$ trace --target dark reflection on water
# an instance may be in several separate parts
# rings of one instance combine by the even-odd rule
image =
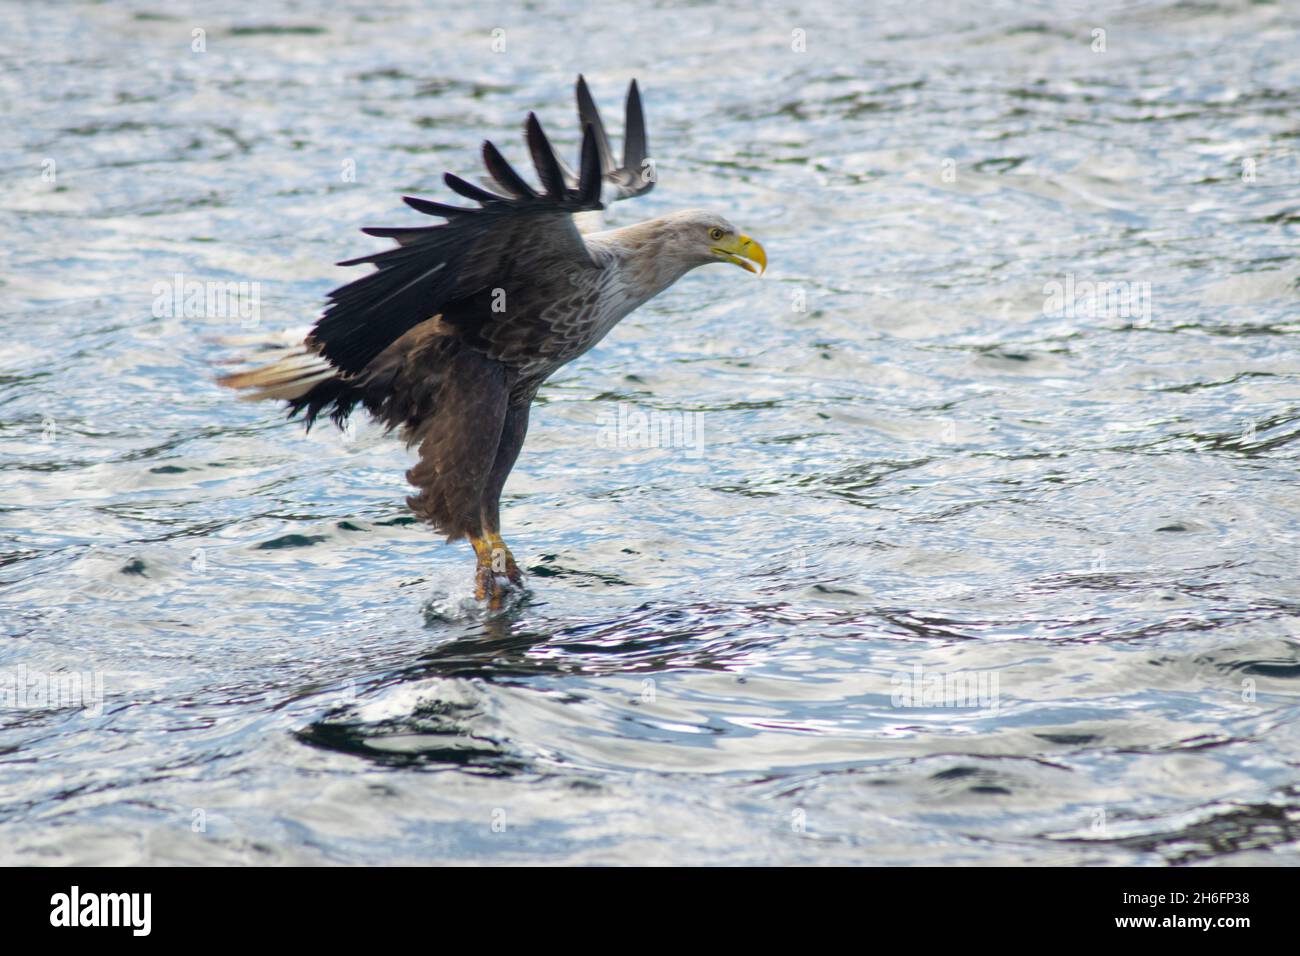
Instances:
[[[473,713],[461,713],[462,708],[434,703],[420,707],[405,718],[373,725],[348,720],[343,716],[330,715],[295,734],[303,743],[344,754],[365,758],[382,767],[405,768],[448,769],[502,776],[524,773],[529,769],[528,763],[512,758],[501,742],[474,735],[468,723],[458,722],[458,717],[471,718]],[[372,741],[387,745],[378,748]]]
[[[1110,845],[1144,854],[1155,854],[1172,864],[1191,864],[1251,851],[1268,851],[1284,848],[1300,839],[1300,822],[1296,818],[1294,807],[1300,791],[1293,787],[1279,795],[1279,803],[1264,803],[1241,806],[1214,806],[1201,808],[1198,819],[1183,826],[1163,832],[1105,839],[1088,840],[1077,838],[1065,838],[1061,841],[1078,845],[1097,844]]]
[[[0,69],[11,134],[0,147],[4,349],[0,357],[0,807],[5,863],[400,863],[457,861],[606,863],[1173,864],[1297,862],[1300,675],[1296,437],[1300,435],[1295,194],[1300,185],[1297,11],[1278,3],[1152,4],[804,5],[788,14],[655,3],[602,23],[585,4],[548,0],[538,11],[300,3],[289,18],[243,3],[199,15],[142,2],[0,11],[0,27],[27,40]],[[468,600],[468,552],[442,545],[403,510],[405,451],[370,427],[304,436],[270,409],[235,402],[211,383],[239,337],[258,341],[309,322],[344,271],[329,264],[371,250],[358,226],[398,221],[400,194],[440,195],[443,169],[473,174],[478,140],[488,134],[519,159],[518,122],[535,108],[562,149],[577,148],[569,86],[582,70],[610,112],[630,75],[642,80],[661,187],[614,221],[711,205],[765,241],[773,265],[763,281],[707,269],[666,293],[547,386],[505,503],[508,538],[530,572],[529,590],[492,615]],[[697,417],[701,447],[610,447],[606,428],[620,409]],[[175,314],[157,303],[176,280],[258,283],[258,314]],[[1117,282],[1147,309],[1050,307],[1052,288]],[[491,53],[489,28],[501,26],[508,51]]]

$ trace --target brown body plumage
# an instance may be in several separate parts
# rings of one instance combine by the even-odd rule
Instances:
[[[529,408],[541,384],[555,371],[593,347],[622,318],[698,265],[725,260],[755,271],[766,263],[762,248],[715,214],[690,210],[620,229],[582,234],[575,218],[600,209],[602,184],[619,199],[642,194],[654,185],[635,81],[627,98],[628,129],[622,166],[613,162],[604,130],[584,82],[579,78],[578,107],[585,127],[578,175],[561,165],[534,116],[529,116],[525,136],[544,191],[533,190],[488,142],[482,149],[493,192],[447,173],[446,182],[455,192],[479,202],[480,209],[458,207],[407,197],[415,210],[447,219],[441,226],[363,230],[398,241],[397,247],[342,264],[373,263],[377,270],[332,292],[325,313],[302,344],[268,365],[221,379],[226,386],[250,390],[252,398],[282,399],[309,424],[325,413],[341,425],[358,404],[420,451],[406,477],[419,491],[407,500],[415,514],[454,540],[468,536],[478,556],[478,596],[500,599],[499,574],[518,584],[522,575],[500,536],[499,497],[527,433]]]

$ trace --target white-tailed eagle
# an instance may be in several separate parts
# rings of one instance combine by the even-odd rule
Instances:
[[[444,182],[452,191],[477,203],[476,209],[405,196],[413,210],[445,220],[437,225],[363,229],[369,235],[396,240],[396,247],[339,264],[373,264],[376,270],[329,293],[329,305],[304,341],[266,365],[220,379],[228,387],[249,390],[249,398],[287,401],[290,417],[301,413],[308,427],[324,413],[341,426],[357,405],[419,449],[419,460],[406,475],[418,492],[407,500],[413,512],[451,539],[469,538],[477,557],[476,594],[497,604],[509,583],[522,583],[521,571],[500,535],[499,498],[526,436],[531,401],[546,378],[597,344],[621,319],[698,266],[725,261],[758,273],[767,266],[764,248],[719,215],[692,209],[617,229],[593,231],[592,214],[602,208],[602,190],[614,201],[647,193],[655,184],[636,81],[628,89],[623,161],[616,161],[586,82],[579,76],[576,93],[583,134],[577,175],[560,162],[534,114],[528,116],[524,134],[542,189],[536,189],[517,173],[490,141],[481,148],[488,176],[481,187],[447,172]]]

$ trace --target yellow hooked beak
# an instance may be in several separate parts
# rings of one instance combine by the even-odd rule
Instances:
[[[761,275],[766,270],[767,260],[765,251],[759,242],[743,234],[738,234],[712,247],[711,251],[724,260],[740,266],[748,271]]]

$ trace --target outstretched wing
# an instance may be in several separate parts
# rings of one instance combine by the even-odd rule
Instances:
[[[346,375],[361,374],[385,349],[411,329],[437,315],[465,313],[470,303],[481,320],[488,314],[480,304],[496,289],[528,289],[536,293],[568,281],[574,270],[597,269],[572,218],[574,213],[599,209],[602,174],[596,132],[589,126],[584,132],[579,175],[570,184],[534,113],[529,113],[525,137],[543,190],[539,193],[515,171],[491,142],[483,143],[483,162],[500,192],[482,188],[448,172],[443,178],[451,190],[478,203],[480,208],[455,206],[412,197],[403,200],[418,212],[446,219],[445,223],[429,227],[364,228],[366,234],[395,239],[398,247],[338,263],[342,265],[374,264],[377,270],[331,292],[326,310],[305,341],[308,347]]]

